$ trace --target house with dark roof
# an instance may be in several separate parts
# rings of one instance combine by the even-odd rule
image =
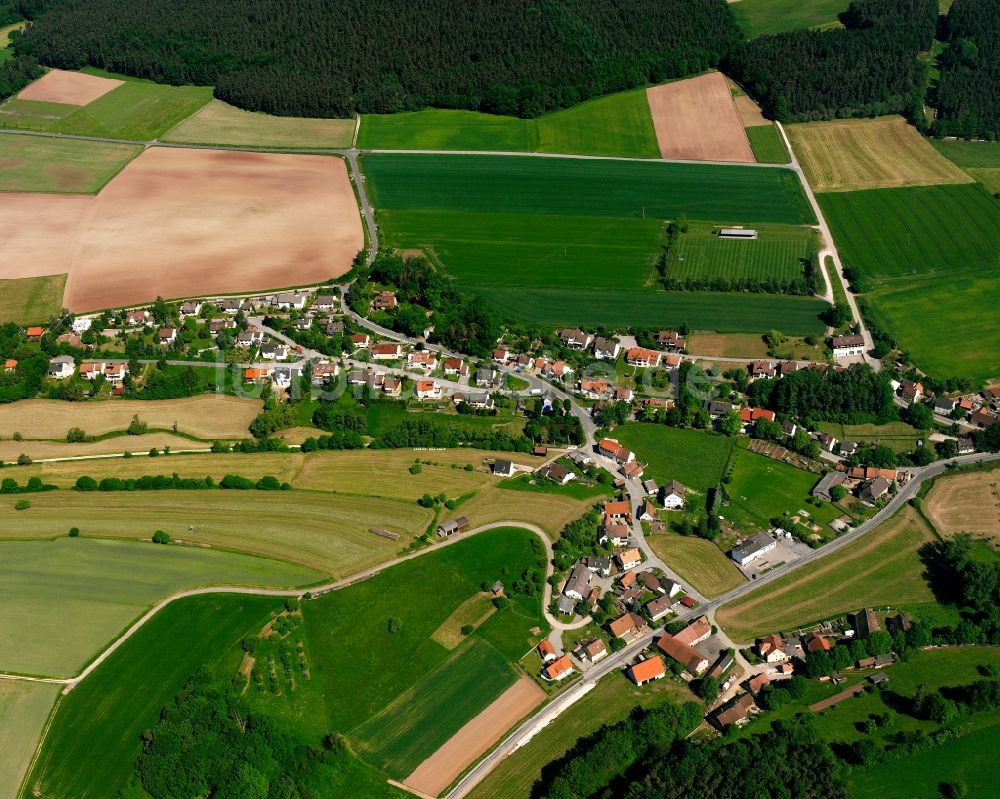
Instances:
[[[729,553],[732,560],[741,566],[745,566],[757,558],[776,547],[776,541],[768,532],[761,532],[733,548]]]
[[[866,638],[872,633],[881,629],[875,612],[871,609],[863,608],[851,617],[851,622],[859,637]]]
[[[815,486],[811,490],[811,495],[825,501],[832,501],[831,490],[835,487],[840,485],[847,480],[847,476],[844,472],[832,471],[822,476]]]
[[[726,703],[711,715],[711,719],[716,726],[721,729],[732,725],[743,726],[749,719],[750,715],[759,711],[755,704],[752,694],[745,693]]]

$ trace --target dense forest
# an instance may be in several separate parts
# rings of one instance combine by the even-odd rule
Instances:
[[[779,379],[759,379],[750,384],[748,395],[752,404],[768,408],[788,417],[801,419],[807,424],[813,421],[828,421],[846,424],[882,424],[897,419],[897,411],[893,399],[893,390],[887,374],[875,372],[868,365],[856,364],[843,371],[819,371],[811,369],[801,370]]]
[[[918,120],[925,86],[925,68],[918,58],[918,52],[930,49],[937,25],[937,0],[854,0],[840,18],[844,28],[793,31],[760,37],[729,55],[723,67],[759,101],[767,114],[781,121],[801,121],[893,113],[901,113]]]
[[[602,94],[700,72],[718,62],[742,37],[723,0],[477,0],[345,0],[330,4],[307,0],[147,0],[6,0],[34,21],[14,46],[44,64],[73,69],[86,64],[165,83],[214,85],[218,97],[241,107],[283,115],[346,116],[354,112],[391,112],[428,106],[470,109],[530,117]]]
[[[947,18],[947,36],[948,46],[940,58],[941,72],[934,98],[938,113],[933,129],[934,134],[943,136],[982,137],[993,140],[1000,137],[1000,4],[994,0],[956,0]]]

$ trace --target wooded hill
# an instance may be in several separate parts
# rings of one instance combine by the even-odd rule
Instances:
[[[88,65],[166,83],[215,85],[217,97],[244,108],[286,115],[338,117],[357,111],[385,113],[434,106],[534,117],[550,109],[570,106],[594,96],[697,73],[717,64],[725,53],[741,41],[741,34],[723,0],[372,0],[243,0],[146,0],[8,0],[34,21],[13,46],[50,66],[75,69]]]

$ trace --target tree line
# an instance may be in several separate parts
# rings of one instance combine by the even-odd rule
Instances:
[[[250,0],[237,4],[222,0],[150,0],[144,4],[120,0],[8,0],[6,5],[34,20],[15,47],[48,65],[76,69],[87,64],[164,83],[214,85],[216,96],[240,107],[283,115],[342,117],[357,112],[387,113],[433,106],[533,117],[547,110],[571,106],[595,96],[698,73],[718,64],[724,54],[741,40],[740,31],[726,5],[718,0],[540,0],[532,3],[472,3],[456,0],[416,3],[405,0],[345,0],[325,5],[303,0]]]
[[[815,421],[827,421],[845,424],[883,424],[897,419],[897,412],[893,399],[893,390],[887,374],[876,372],[865,364],[855,364],[842,371],[828,370],[821,372],[813,369],[799,370],[781,378],[756,380],[749,386],[748,395],[752,405],[765,407],[786,416],[799,419],[808,425]]]

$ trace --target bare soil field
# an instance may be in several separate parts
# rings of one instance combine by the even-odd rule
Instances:
[[[17,99],[85,106],[125,83],[120,80],[101,77],[78,72],[71,72],[58,69],[53,69],[17,94]]]
[[[723,358],[727,357],[756,358],[763,358],[767,357],[768,348],[762,336],[754,334],[730,334],[696,333],[688,337],[688,351],[693,354],[704,356]]]
[[[189,439],[169,433],[151,433],[138,436],[117,436],[93,442],[69,444],[64,442],[41,440],[24,440],[19,442],[11,440],[0,440],[0,460],[8,464],[15,462],[22,453],[36,461],[55,458],[89,458],[111,454],[119,454],[127,451],[137,455],[147,454],[152,447],[161,450],[168,446],[173,450],[207,448],[209,444],[194,442]],[[73,461],[76,477],[91,470],[91,466]],[[137,471],[134,467],[124,468],[119,464],[118,469],[133,477]],[[132,464],[121,459],[102,459],[99,463],[120,463]],[[160,467],[156,472],[162,472],[164,467]],[[24,472],[27,477],[32,473]],[[151,465],[148,469],[156,468]]]
[[[769,120],[765,118],[756,102],[749,95],[741,94],[732,99],[744,127],[752,127],[765,126],[771,124]]]
[[[464,726],[430,757],[421,764],[404,782],[407,787],[427,796],[437,796],[494,744],[498,741],[503,734],[544,700],[546,693],[532,680],[525,675],[473,719]]]
[[[0,277],[10,278],[69,273],[63,304],[77,312],[147,302],[159,295],[169,298],[285,287],[319,282],[344,273],[364,242],[358,209],[344,162],[334,157],[150,148],[132,162],[95,197],[43,196],[13,193],[0,196],[0,234],[5,242],[5,262]]]
[[[891,116],[872,119],[850,119],[789,125],[786,132],[812,188],[817,192],[828,192],[924,185],[969,183],[974,180],[941,154],[900,116]]]
[[[703,160],[754,163],[755,160],[740,117],[735,106],[727,79],[721,73],[713,72],[708,74],[647,89],[647,96],[662,157],[668,159]]]
[[[248,425],[262,408],[262,401],[217,395],[201,395],[190,398],[158,401],[120,400],[73,403],[55,400],[24,400],[0,406],[0,429],[6,437],[17,431],[26,439],[62,439],[70,427],[80,427],[89,435],[100,435],[126,429],[135,414],[152,429],[171,430],[176,423],[176,431],[203,439],[248,437]],[[119,449],[111,450],[121,452],[125,448],[119,441]]]
[[[968,473],[938,481],[929,493],[922,508],[940,534],[945,535],[965,532],[990,538],[995,544],[1000,543],[1000,471]]]

